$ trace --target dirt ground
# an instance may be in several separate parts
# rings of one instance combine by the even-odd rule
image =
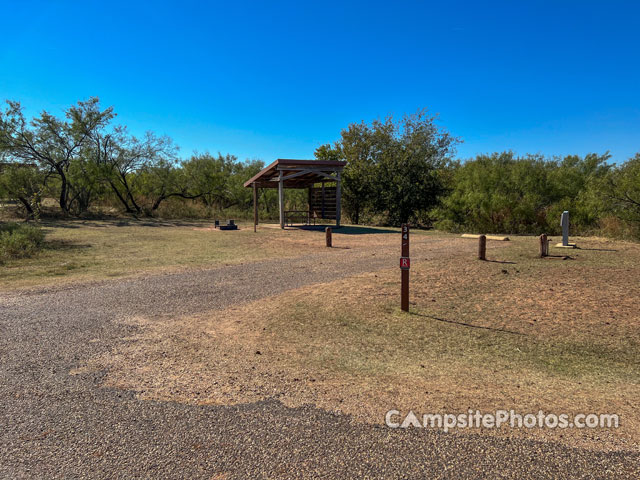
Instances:
[[[597,450],[637,450],[640,445],[640,414],[635,409],[640,392],[640,320],[638,312],[640,293],[640,245],[595,238],[576,238],[579,248],[568,252],[552,249],[552,258],[536,259],[537,241],[534,237],[512,237],[511,242],[490,242],[487,263],[474,259],[475,241],[436,233],[414,235],[411,277],[411,313],[399,311],[399,269],[381,268],[329,282],[307,286],[212,313],[172,318],[131,317],[125,321],[137,327],[136,334],[121,341],[112,352],[93,359],[74,373],[107,369],[106,385],[135,391],[140,398],[199,404],[229,405],[276,397],[290,407],[308,404],[352,416],[354,422],[382,424],[386,410],[419,413],[464,413],[471,409],[488,413],[500,409],[513,409],[520,413],[615,413],[621,416],[619,429],[481,429],[482,434],[542,439]],[[335,235],[335,247],[361,257],[398,254],[398,234]],[[316,253],[311,261],[322,264],[321,232],[297,232],[283,241],[291,250]]]

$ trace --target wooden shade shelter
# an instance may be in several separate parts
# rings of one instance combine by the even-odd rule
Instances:
[[[277,188],[279,193],[279,205],[280,227],[285,228],[287,213],[284,208],[284,188],[309,189],[309,208],[306,219],[315,218],[336,219],[336,226],[340,227],[341,211],[341,173],[346,163],[341,161],[325,161],[307,160],[277,159],[245,183],[244,186],[253,188],[254,219],[254,231],[258,222],[258,188]],[[325,183],[335,183],[335,187],[325,185]],[[318,183],[321,187],[315,187]]]

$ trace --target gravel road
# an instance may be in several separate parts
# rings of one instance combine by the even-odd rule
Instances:
[[[396,266],[397,252],[381,249],[376,253],[335,249],[311,257],[266,261],[210,270],[200,270],[0,294],[0,479],[148,478],[187,479],[293,478],[640,478],[640,454],[634,452],[601,453],[530,441],[497,439],[484,436],[448,434],[426,430],[397,430],[351,422],[349,418],[310,407],[288,408],[274,399],[236,406],[200,406],[137,400],[131,392],[101,387],[104,372],[73,375],[68,373],[99,353],[108,352],[118,339],[133,334],[135,327],[115,321],[138,314],[161,317],[205,312],[256,299],[301,286],[331,280],[337,277]],[[452,240],[433,240],[414,246],[413,259],[418,260],[448,249]],[[460,244],[456,250],[472,252],[476,244]]]

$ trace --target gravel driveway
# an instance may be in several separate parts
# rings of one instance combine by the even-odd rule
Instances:
[[[447,434],[425,430],[398,430],[352,423],[348,417],[334,415],[311,407],[289,408],[274,400],[236,406],[200,406],[137,400],[131,392],[100,387],[103,373],[69,375],[70,371],[95,355],[106,352],[122,337],[133,334],[134,328],[116,320],[143,313],[147,316],[173,316],[214,310],[342,276],[396,266],[397,252],[383,249],[373,253],[335,249],[312,257],[266,261],[211,270],[201,270],[55,288],[0,294],[0,478],[70,479],[75,478],[184,478],[193,479],[268,478],[640,478],[640,455],[636,452],[601,453],[530,441],[495,439],[484,436]],[[449,248],[451,240],[433,240],[414,246],[413,258],[419,260]],[[460,243],[457,251],[474,251],[475,243]]]

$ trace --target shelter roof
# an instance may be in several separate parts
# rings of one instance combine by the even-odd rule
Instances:
[[[246,187],[250,187],[255,183],[257,187],[264,188],[278,188],[279,179],[281,172],[283,177],[283,184],[284,188],[304,188],[323,181],[335,181],[338,173],[341,172],[346,164],[344,161],[331,161],[284,159],[277,159],[253,177],[243,184]]]

